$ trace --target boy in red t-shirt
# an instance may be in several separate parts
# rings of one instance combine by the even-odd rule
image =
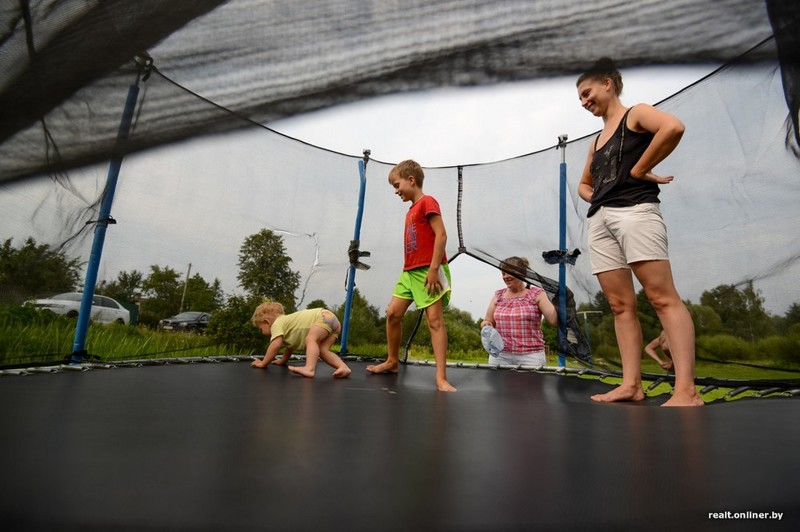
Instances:
[[[407,160],[398,164],[390,171],[388,180],[401,200],[412,202],[405,221],[404,266],[386,313],[387,347],[387,360],[380,364],[368,366],[367,370],[372,373],[397,373],[399,366],[399,349],[402,333],[402,318],[413,300],[418,309],[425,309],[427,325],[430,331],[436,366],[436,383],[438,391],[451,392],[457,391],[446,379],[446,360],[448,345],[447,333],[443,316],[443,309],[449,302],[451,294],[449,268],[445,254],[445,248],[447,237],[438,202],[434,198],[423,193],[424,172],[419,164],[412,160]]]

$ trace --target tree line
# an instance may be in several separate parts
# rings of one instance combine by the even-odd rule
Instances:
[[[99,281],[95,291],[123,302],[138,304],[140,325],[152,327],[161,319],[185,310],[207,311],[213,314],[207,333],[222,344],[247,348],[257,352],[264,348],[264,338],[249,322],[253,309],[265,299],[281,302],[289,313],[297,310],[295,295],[300,285],[300,273],[293,270],[281,236],[266,228],[245,238],[239,250],[237,279],[244,294],[225,296],[219,279],[207,280],[197,272],[188,279],[171,267],[151,265],[147,274],[137,270],[119,272],[116,279]],[[800,303],[794,303],[783,316],[775,316],[765,311],[763,298],[750,282],[740,286],[720,285],[703,293],[698,304],[686,301],[695,323],[699,352],[729,352],[740,358],[762,359],[767,355],[798,364],[800,356]],[[0,305],[17,305],[30,298],[81,289],[83,263],[62,251],[28,238],[17,248],[9,237],[0,247]],[[577,310],[584,315],[593,352],[602,357],[614,358],[616,350],[612,312],[605,297],[599,290],[590,302],[581,304]],[[356,289],[351,309],[349,344],[355,348],[385,344],[385,318],[379,308],[370,304]],[[451,307],[445,313],[451,353],[480,349],[479,322],[467,312]],[[638,309],[645,341],[658,335],[661,329],[657,316],[642,290],[638,295]],[[327,302],[317,299],[308,304],[307,308],[326,307],[343,317],[344,302]],[[418,318],[417,313],[411,312],[404,317],[404,334],[408,335]],[[420,327],[414,345],[429,345],[427,327]],[[547,344],[555,347],[556,331],[545,326]],[[769,350],[769,355],[760,353]]]

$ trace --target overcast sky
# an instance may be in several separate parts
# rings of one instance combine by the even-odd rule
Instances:
[[[305,114],[270,124],[271,128],[312,144],[351,155],[360,155],[363,149],[370,149],[373,158],[386,162],[397,162],[412,157],[427,167],[498,161],[547,148],[556,144],[558,135],[565,133],[573,140],[599,130],[603,122],[580,107],[575,85],[576,75],[474,88],[447,88],[417,93],[391,95]],[[621,100],[627,105],[642,103],[655,104],[713,71],[716,67],[712,65],[628,69],[622,71],[624,87]],[[476,133],[475,122],[482,124]],[[397,117],[414,117],[406,121]]]

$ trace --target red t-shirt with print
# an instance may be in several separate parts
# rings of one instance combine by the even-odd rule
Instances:
[[[426,266],[430,266],[433,254],[435,238],[435,234],[429,222],[429,216],[442,214],[438,203],[433,197],[424,195],[416,202],[412,204],[406,216],[405,223],[404,252],[404,271]],[[446,256],[442,256],[442,264],[447,262]]]

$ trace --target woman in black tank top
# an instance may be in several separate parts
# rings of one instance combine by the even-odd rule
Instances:
[[[590,231],[590,255],[597,278],[614,314],[615,329],[623,367],[623,382],[612,391],[591,397],[598,402],[637,401],[645,398],[641,382],[642,332],[636,309],[636,297],[632,276],[636,275],[658,315],[670,343],[675,369],[674,394],[663,406],[698,406],[704,404],[694,385],[695,341],[693,322],[674,285],[670,264],[666,257],[666,233],[656,205],[650,208],[657,218],[663,233],[648,234],[650,225],[625,220],[628,211],[642,213],[641,206],[658,203],[659,185],[671,183],[674,177],[657,175],[651,170],[673,151],[680,141],[685,127],[677,118],[643,103],[626,109],[619,98],[622,88],[622,77],[610,59],[603,58],[577,80],[578,93],[583,107],[594,115],[603,119],[604,127],[590,149],[578,189],[580,197],[591,204],[588,214],[592,228],[599,227],[599,232]],[[628,258],[635,246],[628,243],[631,239],[646,248],[649,240],[663,239],[663,252],[653,254],[657,259]],[[613,214],[614,221],[623,220],[628,222],[613,227],[601,225]],[[624,238],[633,231],[637,238]]]

